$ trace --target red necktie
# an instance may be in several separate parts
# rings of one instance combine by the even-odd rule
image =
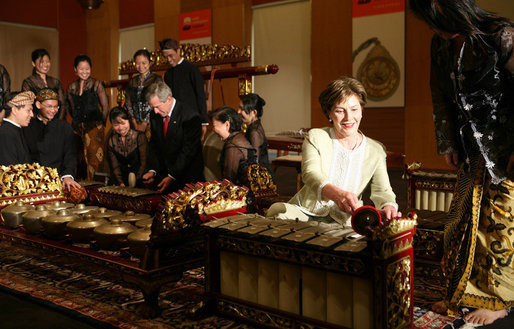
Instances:
[[[169,121],[169,116],[166,116],[164,123],[163,132],[164,138],[166,138],[167,132]]]

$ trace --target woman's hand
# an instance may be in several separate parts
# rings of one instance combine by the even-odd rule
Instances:
[[[401,217],[401,212],[398,212],[395,207],[388,205],[387,205],[380,209],[379,211],[382,217],[382,218],[391,219],[398,217]]]
[[[328,184],[323,187],[322,194],[329,199],[333,201],[338,207],[342,211],[346,213],[352,214],[359,206],[359,201],[357,195],[351,192],[343,190],[339,188],[332,184]]]
[[[457,169],[458,163],[458,154],[454,152],[455,153],[444,154],[444,156],[445,160],[448,165],[449,166],[454,169]]]

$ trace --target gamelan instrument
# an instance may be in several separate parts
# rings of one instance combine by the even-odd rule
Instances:
[[[48,259],[60,266],[65,266],[78,271],[98,271],[104,277],[122,281],[135,286],[142,291],[145,302],[138,307],[143,316],[154,317],[160,313],[158,299],[160,287],[165,283],[180,280],[184,271],[205,265],[205,240],[200,224],[215,217],[245,212],[247,188],[236,186],[228,181],[191,184],[176,193],[163,197],[163,203],[150,222],[148,214],[144,216],[126,211],[122,214],[118,211],[82,204],[75,205],[65,202],[47,201],[47,196],[43,200],[47,204],[35,206],[19,202],[3,209],[2,216],[9,225],[0,225],[0,241],[8,245],[12,244],[32,252],[55,256]],[[36,190],[46,196],[53,184],[59,185],[55,193],[56,197],[61,194],[60,179],[56,175],[54,180],[50,181],[42,191]],[[30,175],[53,172],[47,168],[28,166]],[[41,203],[41,198],[32,200],[33,194],[23,194],[24,189],[19,188],[14,196],[23,195],[31,203]],[[125,191],[123,197],[136,198],[140,196]],[[145,221],[144,227],[138,230],[135,225],[140,221]],[[110,195],[111,190],[101,191],[95,195]],[[17,175],[23,178],[23,184],[15,184],[24,188],[32,183],[26,184],[23,176]],[[112,194],[112,198],[120,198],[119,194]],[[0,198],[3,203],[6,198]]]
[[[123,211],[130,210],[137,213],[141,213],[154,214],[158,206],[162,200],[162,196],[156,191],[148,189],[130,187],[114,186],[103,186],[99,187],[93,187],[89,188],[89,198],[91,202],[107,208]]]
[[[36,204],[54,201],[63,200],[62,187],[60,178],[56,169],[42,166],[36,163],[31,164],[20,164],[5,166],[0,166],[0,209],[20,201],[26,204]]]
[[[397,218],[385,223],[371,217],[369,213],[362,217],[353,215],[354,226],[366,235],[357,234],[353,229],[315,221],[281,220],[249,214],[238,215],[214,220],[204,224],[209,233],[208,262],[206,270],[208,306],[216,312],[227,316],[241,318],[261,326],[276,328],[406,328],[411,325],[413,313],[413,261],[412,240],[415,233],[416,215],[412,214],[405,218]]]

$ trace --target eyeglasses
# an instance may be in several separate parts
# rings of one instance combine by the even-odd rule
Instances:
[[[54,109],[58,109],[61,107],[58,105],[53,105],[41,104],[46,108]]]

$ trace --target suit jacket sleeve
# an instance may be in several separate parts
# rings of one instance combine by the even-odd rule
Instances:
[[[159,164],[159,160],[158,156],[160,153],[159,143],[157,140],[158,133],[157,122],[158,119],[154,113],[150,113],[150,120],[151,136],[149,143],[147,167],[146,173],[150,170],[155,170],[159,174],[160,167]]]
[[[176,178],[182,175],[186,169],[195,158],[198,153],[202,152],[200,143],[202,131],[201,128],[201,122],[198,116],[195,116],[187,118],[183,121],[182,131],[184,135],[182,146],[175,159],[175,161],[169,161],[167,167],[168,174]]]

